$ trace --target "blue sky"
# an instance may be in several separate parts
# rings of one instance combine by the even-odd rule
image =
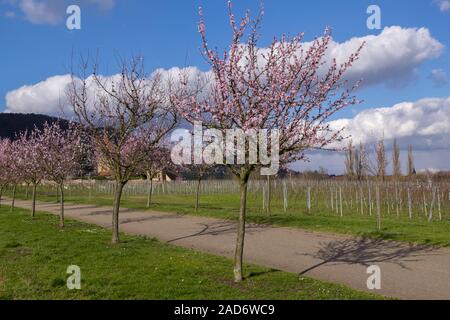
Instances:
[[[0,80],[0,111],[6,104],[4,99],[7,92],[22,86],[36,83],[54,75],[67,73],[70,65],[72,50],[77,53],[99,52],[106,72],[115,68],[115,57],[140,53],[146,57],[146,64],[149,70],[161,67],[168,68],[175,66],[193,65],[205,68],[198,51],[199,39],[197,32],[197,8],[202,5],[207,20],[210,42],[221,48],[227,45],[228,34],[225,1],[135,0],[117,1],[112,9],[104,10],[91,5],[82,6],[82,30],[68,31],[63,22],[57,25],[33,24],[26,20],[18,5],[13,6],[4,1],[0,8],[2,15],[0,19],[0,35],[2,46],[0,65],[3,75]],[[312,1],[283,0],[279,1],[266,0],[261,44],[268,44],[273,36],[288,33],[293,34],[304,31],[308,39],[320,35],[326,25],[332,26],[335,40],[341,42],[353,37],[379,33],[379,30],[369,30],[366,26],[366,9],[371,4],[378,4],[382,11],[382,26],[425,27],[431,31],[432,36],[446,46],[450,45],[450,12],[441,12],[433,0],[363,1],[359,0],[337,1],[326,0]],[[443,96],[447,94],[449,87],[435,87],[427,77],[432,69],[439,68],[450,74],[449,52],[447,50],[441,58],[424,63],[417,78],[405,87],[386,90],[384,85],[373,87],[359,95],[366,101],[364,106],[389,106],[399,101],[414,100],[427,96]],[[260,1],[241,0],[234,3],[236,13],[243,13],[247,8],[257,13]],[[16,18],[5,17],[5,12],[16,12]]]
[[[7,104],[6,95],[24,86],[35,85],[53,76],[68,74],[70,67],[72,50],[76,54],[99,53],[103,74],[114,74],[117,70],[115,61],[118,56],[127,57],[133,54],[143,54],[148,69],[195,66],[206,72],[207,68],[199,54],[200,40],[197,31],[198,7],[202,5],[206,19],[209,42],[219,48],[225,48],[230,35],[227,22],[226,1],[208,0],[201,1],[187,0],[82,0],[69,2],[81,5],[82,30],[69,31],[65,25],[67,0],[0,0],[0,39],[2,49],[0,53],[0,110],[24,112],[23,103],[32,104],[33,88],[27,86],[27,100],[17,101],[24,97],[23,91],[17,91]],[[441,50],[420,54],[427,49],[419,47],[423,35],[415,35],[415,44],[408,40],[400,51],[407,57],[415,50],[412,61],[400,60],[389,66],[389,56],[383,61],[383,50],[390,51],[381,40],[376,53],[382,56],[373,59],[391,71],[384,82],[382,74],[376,76],[376,80],[359,91],[357,95],[365,101],[360,107],[341,112],[336,118],[351,118],[363,110],[381,107],[389,107],[402,102],[416,102],[425,98],[448,98],[450,94],[448,79],[450,72],[450,2],[446,0],[373,0],[369,1],[359,0],[334,1],[330,0],[301,1],[294,0],[266,0],[260,47],[268,45],[273,37],[283,33],[294,34],[305,31],[307,40],[320,36],[326,26],[332,26],[334,42],[343,43],[355,37],[379,36],[384,30],[369,30],[366,25],[368,5],[375,4],[380,7],[382,28],[397,26],[401,27],[400,33],[411,28],[426,28],[430,34],[423,42],[434,40],[443,46]],[[239,16],[248,8],[253,14],[259,10],[260,0],[235,0],[233,9]],[[365,58],[369,63],[372,58],[367,54]],[[371,66],[372,73],[377,66]],[[396,52],[389,52],[395,56]]]

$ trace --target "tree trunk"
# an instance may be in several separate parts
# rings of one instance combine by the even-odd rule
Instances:
[[[26,186],[26,190],[25,195],[26,200],[30,199],[29,198],[29,185],[27,182]]]
[[[196,200],[195,207],[195,211],[198,212],[199,206],[199,199],[201,183],[201,179],[200,177],[197,181],[196,194]]]
[[[11,208],[11,212],[13,212],[15,207],[15,200],[16,196],[17,184],[14,184],[13,190],[12,201]]]
[[[270,216],[271,212],[271,181],[270,176],[267,176],[267,212]]]
[[[2,200],[3,188],[5,187],[1,186],[3,187],[0,187],[0,207],[1,209],[1,204]]]
[[[246,209],[247,201],[247,186],[248,182],[240,180],[240,211],[238,223],[237,234],[236,246],[235,251],[234,281],[237,283],[242,282],[243,278],[242,274],[243,264],[244,240],[245,236]]]
[[[125,183],[121,182],[116,182],[114,201],[113,209],[112,224],[112,244],[116,244],[120,242],[119,237],[119,218],[120,206],[123,189]]]
[[[153,184],[153,180],[150,176],[149,181],[148,191],[147,202],[147,208],[151,208],[150,207],[152,203]]]
[[[31,217],[33,218],[35,217],[36,205],[37,182],[33,184],[32,193],[32,200]]]
[[[65,224],[64,226],[64,186],[62,183],[59,185],[60,195],[60,228],[64,228]]]

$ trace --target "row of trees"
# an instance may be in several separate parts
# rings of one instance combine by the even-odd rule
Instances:
[[[366,144],[360,143],[358,147],[355,147],[352,140],[349,140],[346,150],[345,163],[345,172],[348,179],[361,181],[371,176],[377,177],[381,181],[385,181],[387,176],[387,168],[389,163],[384,140],[380,138],[374,145],[372,151]],[[395,140],[394,138],[392,148],[392,176],[395,181],[399,181],[403,175],[400,157],[400,149],[396,138]],[[412,145],[408,147],[407,170],[406,176],[412,178],[416,173],[414,162]],[[374,156],[372,160],[371,155],[375,155]]]
[[[115,192],[112,219],[112,243],[119,243],[119,213],[123,188],[131,178],[144,169],[149,170],[148,164],[153,161],[168,135],[179,123],[180,119],[192,124],[200,120],[206,128],[218,130],[225,136],[227,131],[232,129],[247,133],[264,129],[269,131],[278,130],[279,146],[276,155],[282,165],[305,159],[305,152],[310,149],[321,149],[342,138],[341,131],[331,131],[327,120],[341,109],[359,102],[352,93],[359,84],[349,84],[345,79],[346,72],[359,57],[362,46],[346,59],[326,61],[329,46],[332,39],[330,31],[326,30],[323,36],[304,44],[302,34],[293,37],[283,36],[275,39],[266,50],[258,46],[260,24],[263,14],[263,9],[253,22],[247,13],[238,23],[229,2],[229,21],[232,31],[231,43],[224,53],[211,49],[206,38],[206,25],[201,11],[198,29],[202,40],[204,57],[211,67],[210,78],[200,76],[194,80],[187,74],[182,73],[173,80],[159,73],[145,74],[142,57],[133,58],[130,62],[122,61],[120,73],[111,79],[99,75],[98,64],[81,59],[80,73],[72,72],[72,81],[67,93],[80,135],[91,142],[97,158],[108,167],[115,182]],[[46,134],[33,133],[29,136],[23,135],[16,144],[30,146],[13,153],[7,150],[1,154],[14,154],[25,162],[27,176],[17,180],[29,182],[35,187],[45,176],[62,185],[64,180],[73,169],[69,164],[61,170],[61,148],[78,144],[65,137],[60,146],[55,147],[53,141],[46,148],[59,150],[49,158],[43,150],[40,142]],[[245,143],[245,164],[227,163],[227,167],[240,185],[240,204],[235,253],[234,278],[237,283],[243,280],[242,273],[246,219],[248,181],[251,174],[263,166],[260,158],[257,164],[251,162],[250,143]],[[75,165],[77,161],[72,157],[68,162]],[[21,168],[10,172],[22,172]],[[269,158],[272,151],[267,151]],[[269,140],[276,136],[270,135]]]
[[[37,186],[44,180],[52,181],[58,186],[61,204],[60,219],[60,226],[64,228],[64,183],[70,176],[77,175],[81,169],[83,149],[83,144],[78,131],[74,125],[67,129],[62,129],[58,123],[48,124],[46,123],[42,129],[36,128],[30,132],[23,132],[14,140],[4,139],[0,140],[0,201],[2,192],[7,185],[12,185],[13,189],[13,198],[11,210],[14,210],[14,206],[17,186],[23,183],[32,187],[32,201],[31,216],[35,217],[36,201],[36,194]]]

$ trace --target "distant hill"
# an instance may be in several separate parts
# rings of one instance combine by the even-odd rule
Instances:
[[[68,127],[68,121],[54,117],[38,114],[26,114],[4,113],[0,113],[0,138],[7,138],[14,139],[18,134],[27,130],[32,130],[36,127],[42,129],[46,122],[50,124],[56,122],[60,122],[62,127]]]

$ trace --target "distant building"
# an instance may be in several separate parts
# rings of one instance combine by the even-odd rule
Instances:
[[[183,180],[182,177],[179,176],[172,172],[171,172],[163,170],[159,171],[153,179],[153,181],[160,182],[164,182],[162,181],[168,182],[175,181],[179,181]]]
[[[181,181],[184,179],[183,178],[174,172],[163,170],[162,170],[157,173],[153,179],[153,181],[158,182],[162,182]],[[97,166],[97,174],[100,176],[105,177],[109,177],[113,174],[111,174],[111,170],[109,168],[104,162],[99,160]]]

